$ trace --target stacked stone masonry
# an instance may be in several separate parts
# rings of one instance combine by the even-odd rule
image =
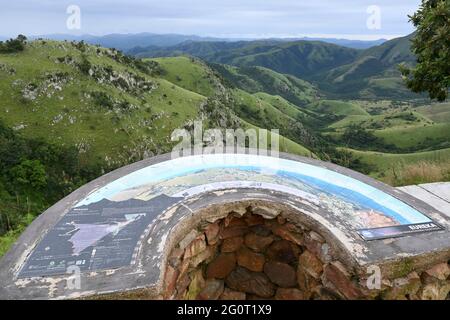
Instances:
[[[167,261],[164,282],[163,299],[196,299],[205,300],[214,299],[231,300],[274,299],[289,300],[328,299],[386,299],[439,300],[450,299],[450,269],[448,261],[437,261],[433,267],[422,271],[411,270],[405,261],[400,261],[397,266],[398,271],[388,279],[376,278],[376,274],[362,274],[347,266],[321,234],[302,225],[289,221],[282,213],[270,220],[261,208],[248,206],[244,214],[231,211],[228,216],[213,223],[203,222],[195,230],[191,230],[172,250]]]

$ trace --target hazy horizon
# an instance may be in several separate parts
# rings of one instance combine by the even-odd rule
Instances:
[[[226,2],[214,0],[193,0],[187,5],[185,1],[177,0],[169,0],[162,2],[151,0],[108,1],[104,0],[87,0],[69,1],[44,0],[9,3],[3,3],[0,15],[1,37],[13,37],[20,33],[29,36],[64,34],[75,36],[84,35],[102,36],[112,34],[135,34],[142,33],[192,35],[207,37],[235,39],[297,38],[307,37],[312,38],[331,38],[353,40],[369,40],[390,39],[407,35],[415,31],[407,16],[418,9],[421,0],[400,0],[395,2],[384,0],[371,1],[365,0],[343,0],[338,3],[320,0],[313,3],[295,0],[268,0],[263,2],[255,0],[230,0]],[[66,22],[73,13],[69,8],[75,4],[80,10],[80,27],[69,29]],[[378,22],[369,26],[371,18],[375,16]]]

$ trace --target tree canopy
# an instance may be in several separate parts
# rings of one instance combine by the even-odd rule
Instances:
[[[417,29],[412,40],[412,51],[417,55],[417,65],[413,68],[409,68],[405,66],[401,66],[401,71],[408,87],[414,92],[428,92],[431,99],[436,99],[439,101],[445,101],[448,97],[450,82],[450,0],[423,0],[422,4],[418,11],[413,15],[408,17]]]

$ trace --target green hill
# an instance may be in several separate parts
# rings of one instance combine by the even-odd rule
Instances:
[[[429,172],[441,172],[428,180],[447,180],[450,120],[449,104],[420,105],[421,100],[411,101],[412,97],[404,88],[396,68],[398,61],[412,61],[408,54],[407,37],[362,51],[309,41],[285,42],[276,41],[187,43],[177,46],[178,50],[157,49],[168,56],[178,52],[206,57],[206,61],[187,56],[161,57],[142,60],[129,57],[117,51],[74,42],[36,41],[27,44],[25,50],[0,55],[0,197],[4,210],[0,212],[0,253],[33,217],[81,185],[114,168],[157,154],[170,151],[175,142],[170,141],[171,132],[177,128],[192,129],[194,120],[203,120],[206,127],[280,130],[280,151],[325,159],[367,173],[396,185],[413,181],[425,181],[423,173],[419,180],[398,178],[397,168],[405,178],[411,166],[429,167]],[[380,100],[381,96],[398,98]],[[309,82],[294,75],[303,75]]]
[[[306,146],[310,145],[315,139],[313,133],[303,126],[302,121],[307,116],[296,106],[283,99],[284,107],[280,107],[280,104],[274,105],[276,100],[270,99],[268,97],[274,97],[266,93],[263,98],[232,86],[230,87],[223,81],[222,74],[210,68],[205,64],[197,59],[185,57],[165,57],[151,60],[158,62],[162,70],[162,77],[168,80],[173,81],[184,88],[196,92],[201,93],[212,99],[217,99],[217,97],[225,97],[226,103],[231,110],[241,119],[255,126],[268,129],[279,129],[281,134],[285,137],[301,145]],[[279,77],[288,81],[285,77],[269,70],[262,71],[275,77]],[[298,95],[302,94],[299,87],[296,87]],[[292,117],[294,113],[300,118]],[[311,90],[311,86],[306,86],[307,89]],[[309,91],[305,91],[304,95],[309,94]],[[302,154],[309,154],[309,151]]]
[[[414,99],[421,98],[421,95],[415,94],[408,90],[402,81],[398,67],[401,62],[410,65],[415,63],[415,58],[410,49],[410,40],[412,35],[408,36],[394,39],[377,46],[361,51],[354,60],[349,64],[337,67],[315,77],[320,84],[320,88],[330,94],[342,97],[353,98],[358,97],[368,99],[382,99],[386,98],[405,99]]]
[[[35,216],[78,187],[108,171],[150,156],[170,151],[175,142],[170,141],[171,132],[177,128],[191,129],[193,120],[205,120],[205,127],[214,126],[225,128],[278,128],[294,139],[280,136],[280,151],[307,156],[315,155],[299,144],[300,139],[288,129],[295,121],[269,103],[243,91],[226,87],[220,75],[201,61],[185,58],[159,59],[155,61],[144,61],[131,58],[113,49],[107,49],[74,42],[34,41],[25,45],[26,50],[0,55],[0,200],[2,207],[0,214],[0,255]],[[249,116],[248,120],[237,115],[246,116],[246,107],[264,116],[256,118]]]
[[[437,123],[446,123],[450,122],[450,103],[437,103],[435,104],[422,106],[415,109],[415,111],[416,111],[424,116]]]
[[[143,157],[145,152],[158,153],[170,150],[167,138],[173,129],[184,125],[187,119],[198,117],[200,104],[205,101],[205,97],[177,86],[157,76],[159,69],[157,64],[132,60],[113,50],[66,42],[51,42],[37,41],[29,44],[24,52],[10,55],[0,55],[0,63],[5,71],[0,72],[0,94],[2,114],[1,119],[8,127],[12,127],[26,137],[40,138],[60,143],[64,145],[76,145],[82,155],[92,161],[105,161],[112,165],[121,165]]]
[[[0,94],[2,113],[1,120],[9,127],[13,128],[23,136],[55,141],[63,145],[76,145],[81,155],[91,162],[106,162],[110,165],[119,166],[152,154],[170,151],[172,144],[169,140],[172,131],[199,117],[208,98],[226,89],[214,72],[200,61],[184,58],[158,59],[156,63],[152,61],[133,60],[114,50],[68,42],[36,41],[28,44],[25,52],[0,56]]]
[[[220,42],[188,42],[167,48],[151,50],[147,52],[136,54],[140,57],[150,57],[177,56],[182,54],[194,56],[198,57],[210,62],[216,63],[233,65],[242,67],[255,66],[259,66],[268,68],[280,73],[293,75],[304,79],[308,79],[313,75],[325,70],[328,70],[338,66],[352,62],[358,54],[358,50],[318,41],[300,41],[288,42],[264,40],[260,41]]]
[[[223,75],[246,91],[254,92],[261,82],[260,70],[254,69],[245,69],[251,67],[263,67],[282,74],[287,74],[313,83],[321,92],[329,98],[336,99],[423,99],[424,96],[412,93],[403,85],[398,68],[399,63],[415,64],[415,57],[410,50],[410,40],[413,35],[387,41],[380,45],[363,50],[358,50],[318,41],[298,41],[286,42],[271,40],[227,42],[188,42],[165,48],[155,48],[142,52],[135,52],[139,56],[153,57],[187,55],[198,57],[212,63],[232,65],[240,69],[221,68]],[[277,92],[268,92],[275,95],[280,95],[294,103],[301,103]]]
[[[311,102],[317,97],[317,90],[312,84],[288,74],[281,74],[270,69],[258,66],[252,67],[235,67],[228,65],[213,64],[212,66],[228,81],[235,86],[241,89],[251,93],[265,92],[271,95],[278,95],[298,106],[302,106]]]

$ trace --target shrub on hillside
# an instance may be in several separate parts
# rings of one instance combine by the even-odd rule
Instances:
[[[0,41],[0,53],[14,53],[24,51],[27,38],[23,35],[19,35],[16,39],[12,39],[8,40],[5,42]]]

